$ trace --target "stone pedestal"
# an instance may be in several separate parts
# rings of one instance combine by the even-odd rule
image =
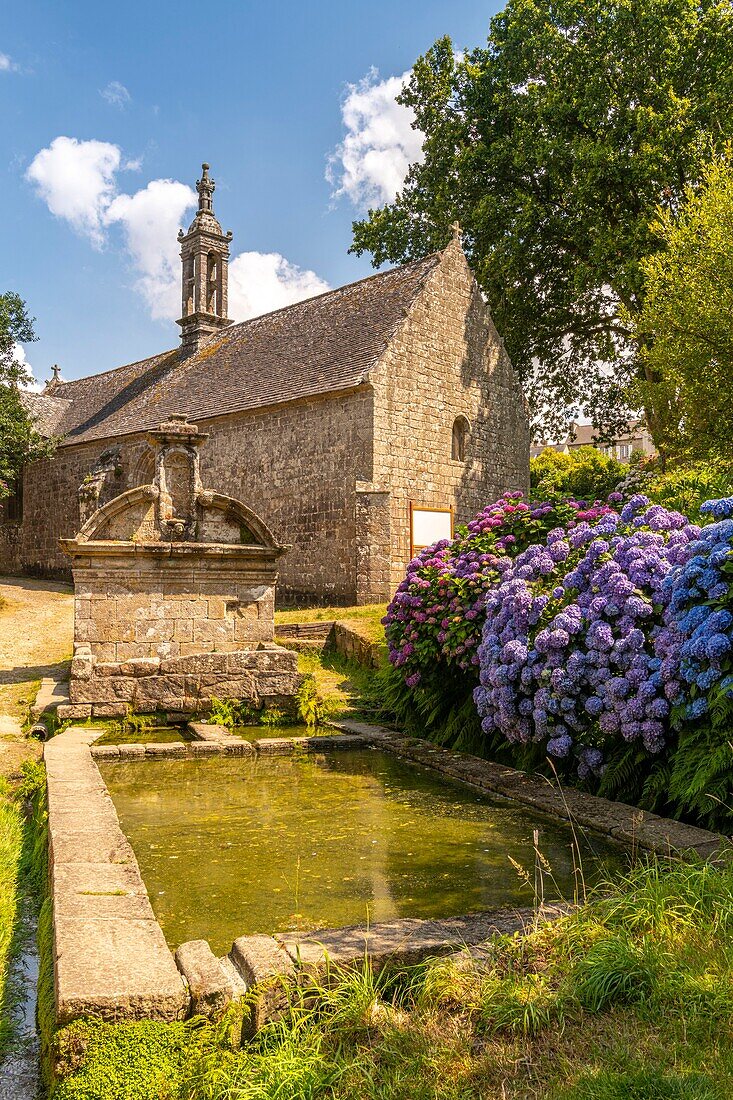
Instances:
[[[193,713],[209,708],[212,697],[245,699],[254,705],[287,705],[298,689],[297,656],[274,643],[274,606],[278,559],[287,548],[278,545],[266,525],[244,503],[203,488],[199,476],[198,450],[206,438],[182,417],[162,425],[149,439],[156,452],[154,482],[117,496],[92,515],[75,539],[61,540],[62,549],[71,557],[75,589],[74,655],[67,717],[107,717],[160,710]]]

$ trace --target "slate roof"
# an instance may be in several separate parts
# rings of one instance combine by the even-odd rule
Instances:
[[[184,413],[195,420],[282,403],[296,399],[349,389],[364,383],[432,271],[440,262],[441,252],[425,258],[233,326],[212,337],[197,354],[180,362],[177,349],[94,376],[59,384],[40,401],[52,400],[55,408],[47,414],[56,434],[64,434],[66,445],[153,429],[171,413]]]

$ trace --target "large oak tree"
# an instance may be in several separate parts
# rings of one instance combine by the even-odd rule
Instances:
[[[469,258],[532,403],[535,418],[548,432],[559,433],[580,405],[590,412],[599,426],[611,432],[627,414],[632,381],[652,369],[634,337],[633,322],[645,298],[642,261],[661,246],[650,226],[659,205],[675,211],[689,186],[699,182],[705,164],[733,133],[733,5],[719,0],[512,0],[491,23],[487,46],[457,58],[449,38],[441,39],[416,64],[401,100],[415,109],[416,124],[425,136],[423,161],[412,166],[397,200],[354,224],[353,251],[371,251],[375,263],[409,260],[446,245],[452,221],[460,221]],[[650,426],[661,444],[660,421],[648,391],[646,410]]]

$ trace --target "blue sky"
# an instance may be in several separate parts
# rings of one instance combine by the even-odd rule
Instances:
[[[464,0],[374,0],[370,3],[251,3],[131,2],[119,6],[84,0],[27,1],[7,14],[0,29],[1,162],[0,288],[19,291],[37,320],[38,342],[25,350],[37,378],[44,381],[57,361],[66,379],[107,369],[177,345],[175,230],[193,214],[186,206],[203,160],[209,160],[216,183],[215,210],[225,230],[233,230],[232,295],[237,319],[371,273],[369,258],[348,256],[351,223],[368,200],[385,201],[418,145],[404,112],[391,106],[397,80],[437,37],[449,32],[458,48],[484,43],[490,17],[501,5]]]

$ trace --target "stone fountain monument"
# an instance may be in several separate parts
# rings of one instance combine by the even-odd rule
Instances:
[[[74,653],[71,670],[70,705],[58,708],[61,718],[112,717],[131,712],[167,711],[182,715],[207,710],[213,697],[243,699],[258,707],[291,705],[300,682],[296,654],[274,644],[274,605],[278,558],[288,549],[277,544],[266,524],[241,502],[203,487],[200,479],[199,452],[207,437],[183,416],[173,416],[147,437],[156,454],[153,482],[122,493],[97,510],[86,520],[75,538],[60,540],[63,551],[71,557],[75,590]]]

